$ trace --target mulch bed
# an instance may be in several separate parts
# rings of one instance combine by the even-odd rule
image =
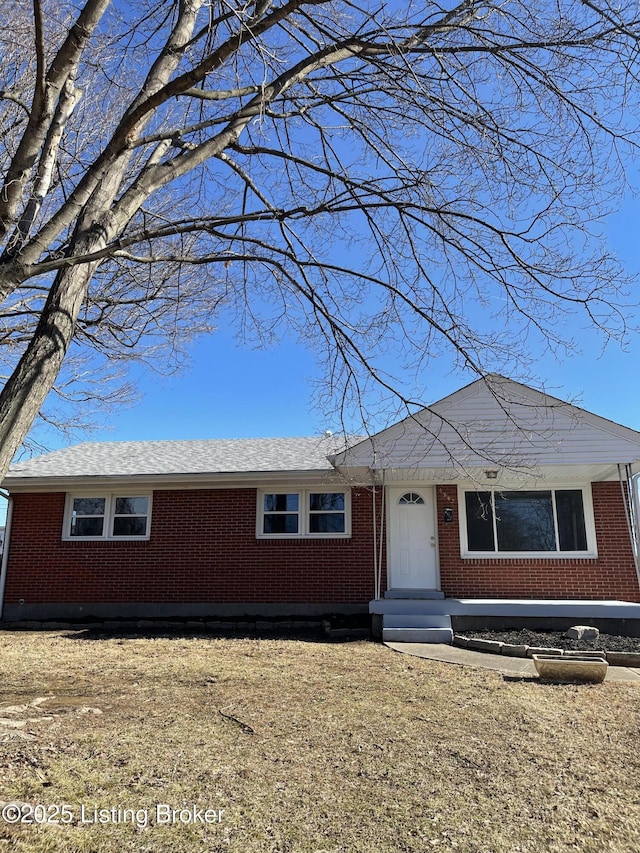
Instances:
[[[559,648],[565,650],[585,651],[596,650],[631,652],[640,652],[640,638],[610,635],[602,633],[596,640],[579,640],[566,637],[564,632],[540,632],[529,630],[516,630],[504,631],[484,630],[482,631],[463,631],[464,635],[470,638],[501,641],[508,644],[533,646],[547,648]]]

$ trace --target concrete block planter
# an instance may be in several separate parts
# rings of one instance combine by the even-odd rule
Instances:
[[[604,658],[557,655],[534,654],[533,659],[535,667],[541,679],[558,683],[601,683],[606,677],[608,663]]]
[[[569,658],[594,658],[607,659],[607,654],[605,650],[584,650],[586,651],[568,650],[564,649],[563,652],[563,656]]]

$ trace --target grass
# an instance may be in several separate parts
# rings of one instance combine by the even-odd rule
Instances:
[[[54,818],[56,805],[69,804],[59,825],[15,825],[0,820],[0,849],[38,853],[200,853],[391,853],[456,850],[460,853],[559,853],[563,851],[638,851],[640,847],[639,687],[635,683],[609,682],[596,686],[542,685],[533,681],[507,681],[497,674],[414,658],[368,642],[329,644],[296,640],[92,637],[87,634],[0,632],[0,800],[44,805]],[[186,813],[166,825],[155,822],[158,803],[175,808],[223,810],[220,822],[186,821]],[[108,823],[92,823],[96,808],[107,809]]]

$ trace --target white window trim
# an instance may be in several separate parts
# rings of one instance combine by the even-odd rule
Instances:
[[[351,537],[351,489],[336,487],[313,487],[303,488],[278,484],[270,488],[257,489],[256,534],[257,539],[346,539]],[[309,531],[311,511],[309,509],[309,494],[329,494],[338,493],[343,494],[345,499],[344,511],[345,523],[345,533],[332,532],[324,533],[317,533]],[[299,524],[299,529],[297,533],[264,533],[264,498],[265,494],[297,494],[299,498],[299,508],[298,512]]]
[[[107,492],[98,489],[89,491],[68,492],[66,496],[62,537],[62,541],[77,542],[124,541],[146,541],[150,539],[152,508],[152,494],[144,491],[133,491],[127,490]],[[113,528],[115,513],[115,504],[116,498],[145,497],[148,501],[147,523],[145,535],[140,536],[123,536],[113,535]],[[105,498],[105,522],[102,536],[71,536],[71,529],[73,506],[74,499],[87,497],[100,498]]]
[[[527,559],[534,558],[555,560],[576,559],[593,559],[598,557],[591,484],[559,483],[535,487],[504,483],[499,486],[492,486],[481,484],[467,483],[458,485],[458,511],[461,557],[473,559]],[[470,491],[475,492],[543,491],[556,491],[558,490],[580,490],[582,494],[587,547],[587,551],[470,551],[468,545],[465,493]],[[554,525],[557,525],[557,518],[554,510]]]

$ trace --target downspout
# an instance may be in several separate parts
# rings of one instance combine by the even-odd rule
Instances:
[[[622,465],[618,463],[618,471],[625,514],[638,582],[640,587],[640,560],[639,537],[639,527],[638,496],[636,491],[638,474],[632,475],[631,465],[627,464],[624,467],[624,474]]]
[[[5,529],[5,533],[2,560],[0,570],[0,620],[2,619],[4,596],[8,564],[9,548],[13,508],[13,499],[9,494]]]

